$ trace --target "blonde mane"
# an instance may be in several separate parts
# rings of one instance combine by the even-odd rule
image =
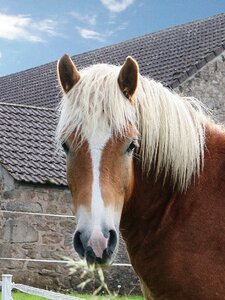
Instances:
[[[126,99],[120,90],[118,83],[118,78],[120,67],[103,64],[99,64],[85,69],[80,72],[81,78],[68,94],[64,96],[59,107],[59,120],[56,133],[57,140],[60,142],[65,141],[74,131],[79,132],[83,140],[93,134],[99,127],[110,126],[111,130],[117,134],[123,134],[125,128],[128,121],[139,129],[141,141],[140,154],[143,171],[149,172],[154,165],[156,177],[163,171],[166,177],[170,172],[174,184],[182,190],[186,189],[192,177],[199,174],[203,166],[204,156],[205,134],[205,122],[206,118],[200,102],[193,98],[187,97],[182,97],[172,92],[161,84],[140,75],[136,94],[134,98],[135,106],[131,105],[130,101]]]

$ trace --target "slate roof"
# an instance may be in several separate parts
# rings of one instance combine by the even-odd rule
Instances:
[[[0,78],[0,162],[16,180],[35,183],[50,183],[58,185],[66,185],[65,156],[61,153],[56,153],[54,139],[54,135],[57,119],[54,109],[58,103],[60,97],[56,75],[56,61],[48,64]],[[72,57],[79,69],[94,63],[103,63],[122,64],[128,54],[136,58],[140,66],[140,72],[162,82],[172,88],[176,87],[199,70],[208,62],[224,51],[225,47],[225,13],[207,19],[193,22],[146,35],[114,45],[74,56]]]
[[[139,37],[117,44],[74,56],[72,57],[80,69],[94,63],[103,63],[122,64],[128,54],[136,58],[140,66],[140,72],[162,82],[167,86],[176,87],[182,82],[195,73],[207,63],[219,54],[225,49],[225,13],[202,20],[196,21]],[[60,98],[57,80],[56,79],[56,61],[48,64],[14,74],[6,76],[0,78],[0,102],[4,102],[17,103],[42,107],[47,107],[54,108],[57,104]]]
[[[54,135],[57,119],[54,110],[37,108],[1,103],[0,106],[0,162],[16,180],[35,183],[48,183],[60,185],[66,185],[65,155],[63,155],[61,151],[57,154]]]

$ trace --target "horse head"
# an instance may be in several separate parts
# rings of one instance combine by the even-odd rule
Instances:
[[[134,182],[133,159],[133,153],[138,144],[138,132],[136,126],[136,119],[133,97],[137,88],[138,74],[138,64],[129,56],[121,68],[105,65],[98,65],[96,69],[88,68],[83,72],[79,72],[71,59],[68,55],[64,55],[58,62],[58,77],[64,95],[61,105],[61,113],[58,128],[59,139],[66,153],[67,161],[67,177],[68,185],[72,195],[77,221],[77,226],[73,240],[74,247],[81,258],[85,258],[89,264],[97,263],[103,265],[109,264],[113,261],[118,248],[120,219],[124,204],[131,196]],[[121,101],[120,106],[116,101]]]

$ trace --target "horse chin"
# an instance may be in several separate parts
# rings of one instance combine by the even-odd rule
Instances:
[[[115,249],[113,253],[111,253],[106,249],[105,249],[101,258],[96,256],[91,248],[88,247],[85,252],[85,258],[88,266],[94,266],[103,268],[101,269],[106,269],[110,267],[112,264],[116,256],[117,252],[117,248]]]

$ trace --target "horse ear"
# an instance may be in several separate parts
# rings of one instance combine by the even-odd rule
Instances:
[[[66,54],[65,55],[61,57],[61,58],[58,62],[57,66],[58,78],[62,88],[66,93],[70,91],[73,86],[79,81],[80,77],[80,75],[75,65],[70,57]]]
[[[132,57],[128,56],[120,71],[118,79],[118,82],[121,90],[126,97],[130,100],[135,92],[137,87],[138,77],[138,72],[139,68],[137,63]]]

